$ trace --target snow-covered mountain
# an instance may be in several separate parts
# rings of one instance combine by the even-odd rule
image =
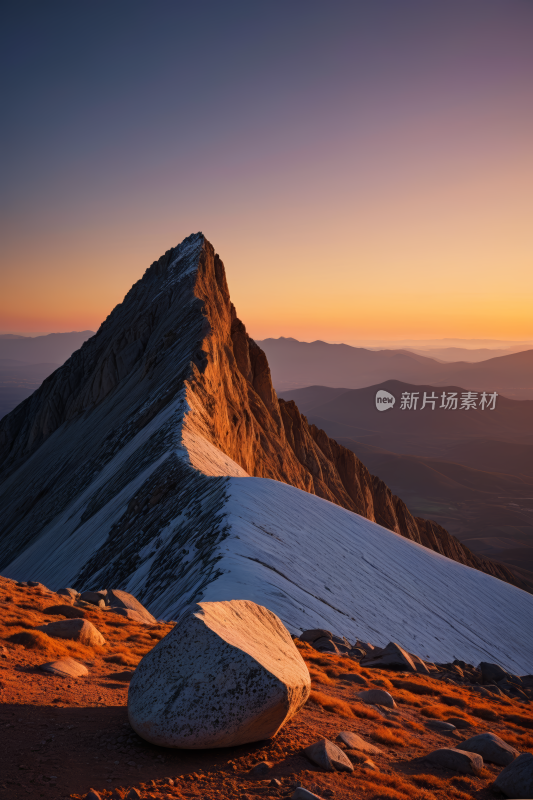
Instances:
[[[518,673],[533,672],[533,596],[510,584],[430,550],[420,543],[425,529],[352,454],[305,421],[294,404],[277,401],[264,352],[248,337],[231,304],[222,263],[201,233],[188,238],[155,262],[93,336],[29,398],[0,422],[1,506],[0,572],[10,577],[39,580],[53,588],[71,584],[81,589],[114,584],[134,593],[159,617],[175,618],[191,601],[248,598],[265,605],[280,616],[292,632],[321,625],[352,638],[360,637],[382,646],[392,639],[425,658],[444,661],[458,656],[472,662],[495,660]],[[385,517],[390,530],[373,522]],[[468,556],[458,549],[458,557],[468,563]]]

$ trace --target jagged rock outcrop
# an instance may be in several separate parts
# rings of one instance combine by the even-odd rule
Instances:
[[[513,656],[511,617],[523,619],[533,598],[462,566],[466,564],[500,575],[494,567],[489,569],[433,523],[416,520],[382,482],[372,476],[355,455],[308,422],[293,403],[277,400],[265,355],[248,336],[231,303],[222,261],[200,233],[189,238],[154,262],[92,337],[28,399],[0,422],[0,500],[1,506],[0,571],[17,578],[35,577],[57,587],[72,585],[81,590],[113,585],[132,593],[157,617],[181,614],[190,602],[245,597],[273,609],[291,629],[330,628],[349,636],[384,644],[395,638],[428,660],[491,658],[516,671],[523,662]],[[466,605],[480,627],[479,640],[468,650],[472,627],[457,621]],[[462,604],[446,618],[440,613],[455,584]],[[439,553],[455,554],[456,564],[412,543],[428,544]],[[499,631],[495,644],[487,645],[488,629]],[[416,599],[424,592],[423,609]]]

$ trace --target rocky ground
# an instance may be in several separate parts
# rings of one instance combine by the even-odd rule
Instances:
[[[357,657],[317,652],[308,642],[295,641],[311,672],[313,692],[304,709],[272,740],[229,749],[197,751],[174,751],[148,744],[133,732],[127,718],[128,681],[136,664],[172,627],[173,623],[143,624],[95,606],[78,606],[78,611],[100,631],[107,642],[102,646],[89,646],[48,636],[35,627],[67,616],[48,613],[46,609],[74,603],[40,586],[21,586],[0,577],[0,671],[2,750],[0,796],[14,800],[31,796],[49,799],[84,798],[92,787],[103,798],[242,798],[291,796],[298,784],[324,798],[370,798],[378,800],[494,798],[491,784],[503,768],[486,762],[478,777],[438,767],[423,759],[438,748],[455,748],[472,735],[491,731],[522,753],[533,750],[533,706],[529,700],[501,694],[482,694],[472,686],[474,675],[452,666],[426,675],[362,667]],[[323,738],[334,742],[341,731],[353,731],[381,750],[364,758],[339,742],[354,764],[354,772],[325,772],[303,755],[303,749]],[[44,663],[69,656],[88,667],[87,677],[73,678],[44,673],[40,668]],[[364,704],[358,694],[365,689],[384,689],[395,698],[396,708]],[[427,726],[447,719],[460,720],[450,733],[439,732]]]

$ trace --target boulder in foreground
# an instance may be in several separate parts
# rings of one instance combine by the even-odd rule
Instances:
[[[272,737],[305,704],[310,692],[310,677],[306,666],[289,633],[277,616],[266,608],[245,599],[219,602],[201,602],[185,612],[171,632],[140,661],[129,686],[128,712],[131,725],[140,736],[155,744],[168,747],[198,749],[235,746]]]
[[[81,619],[68,619],[37,626],[37,629],[52,637],[73,640],[87,646],[103,646],[105,643],[105,639],[95,626],[87,620]]]
[[[533,754],[529,753],[523,753],[510,763],[497,777],[493,785],[508,798],[516,798],[516,800],[528,800],[533,797]]]
[[[383,750],[372,744],[367,742],[358,735],[350,731],[341,731],[337,737],[337,741],[340,741],[346,745],[349,749],[356,750],[362,753],[369,754],[382,754]]]

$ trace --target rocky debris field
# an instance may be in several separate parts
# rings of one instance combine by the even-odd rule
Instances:
[[[127,691],[135,666],[176,624],[171,622],[142,621],[115,612],[104,598],[82,600],[76,592],[57,594],[38,584],[19,584],[0,577],[0,671],[2,750],[0,796],[13,800],[31,798],[87,800],[157,798],[239,799],[291,797],[295,800],[331,799],[410,800],[455,800],[533,797],[533,706],[530,699],[531,678],[510,675],[496,665],[471,666],[459,661],[441,665],[420,663],[397,644],[380,649],[363,642],[352,644],[326,630],[315,640],[309,631],[294,641],[310,672],[312,693],[300,712],[290,719],[274,738],[236,747],[202,750],[174,750],[154,745],[137,736],[127,720]],[[87,622],[101,635],[95,644],[49,635],[41,626],[66,620]],[[405,660],[383,668],[367,664],[382,653],[388,658]],[[335,643],[336,649],[317,650],[319,638]]]

